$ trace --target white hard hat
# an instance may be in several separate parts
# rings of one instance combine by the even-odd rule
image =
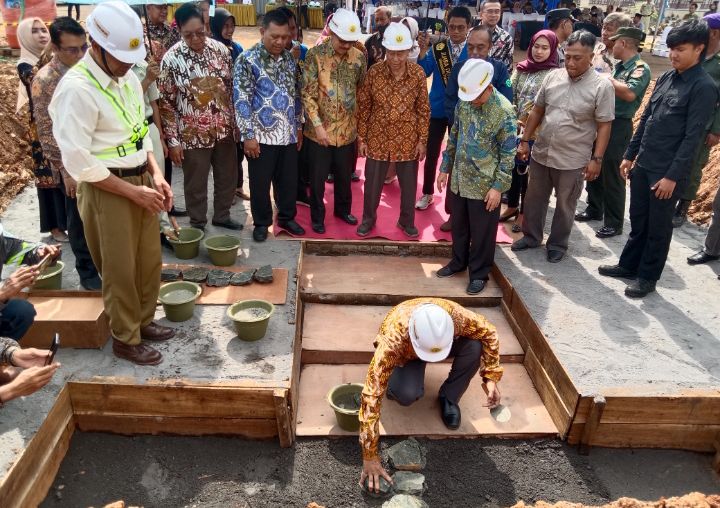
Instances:
[[[444,360],[449,354],[452,347],[454,336],[454,325],[450,314],[436,304],[423,304],[414,309],[410,317],[408,326],[411,343],[416,354],[421,360],[428,362],[438,362]]]
[[[408,50],[412,48],[413,44],[413,40],[409,28],[401,23],[393,22],[385,29],[382,44],[386,49],[395,51]]]
[[[494,73],[494,67],[488,62],[481,59],[471,59],[466,61],[459,73],[458,80],[459,89],[458,94],[459,99],[465,101],[472,101],[485,91],[492,81]]]
[[[336,10],[329,24],[329,28],[336,36],[345,41],[353,42],[358,41],[361,35],[361,26],[359,18],[355,12],[342,8]]]
[[[111,0],[97,5],[86,21],[87,30],[91,38],[111,55],[120,61],[127,64],[135,64],[145,59],[146,51],[143,41],[144,36],[142,23],[139,17],[124,1]]]
[[[168,5],[168,4],[167,0],[146,0],[145,3],[145,5],[152,5],[159,6]]]

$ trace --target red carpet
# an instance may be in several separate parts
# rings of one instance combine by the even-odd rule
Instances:
[[[415,210],[415,225],[419,231],[419,237],[414,239],[409,238],[396,225],[399,216],[400,204],[400,193],[399,184],[396,179],[392,184],[385,185],[377,213],[377,222],[375,227],[366,238],[382,238],[394,241],[421,241],[426,242],[451,241],[451,234],[440,231],[439,226],[449,218],[444,209],[444,195],[440,196],[436,191],[433,202],[427,210]],[[296,220],[307,232],[302,238],[348,240],[364,240],[356,234],[357,226],[352,226],[333,216],[334,199],[333,184],[326,184],[325,203],[326,203],[325,234],[318,234],[311,230],[310,209],[305,206],[298,206]],[[352,183],[353,200],[351,213],[361,221],[362,216],[364,181],[363,175],[365,159],[359,158],[356,170],[361,177],[360,181]],[[512,243],[513,239],[500,223],[496,239],[497,243]],[[279,238],[291,236],[289,232],[279,227],[276,222],[273,228],[273,234]],[[421,166],[416,197],[421,195],[422,181],[422,166]]]

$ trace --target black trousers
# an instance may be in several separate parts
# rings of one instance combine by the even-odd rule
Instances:
[[[308,157],[308,139],[304,138],[302,147],[298,155],[298,171],[297,194],[297,199],[300,201],[305,201],[309,199],[308,197],[310,184],[309,164]]]
[[[519,208],[520,213],[523,213],[523,207],[529,179],[528,171],[529,163],[529,159],[524,161],[516,157],[515,160],[515,165],[512,172],[512,179],[511,186],[507,193],[507,206],[510,208]],[[535,141],[531,140],[529,144],[531,149]]]
[[[390,162],[375,160],[367,157],[365,168],[364,197],[362,224],[374,227],[377,219],[377,211],[381,198],[385,179]],[[395,162],[397,174],[401,192],[400,213],[398,222],[402,227],[414,226],[414,219],[415,213],[414,202],[417,184],[418,160],[402,161]]]
[[[620,257],[619,263],[623,268],[637,273],[638,277],[647,280],[656,281],[660,278],[666,261],[673,232],[672,219],[678,201],[683,194],[687,181],[678,182],[670,199],[659,200],[651,188],[662,178],[661,174],[650,173],[644,168],[636,166],[631,172],[630,181],[630,206],[629,210],[631,226],[631,231],[627,242]]]
[[[172,179],[172,175],[173,165],[172,161],[170,157],[166,157],[165,160],[164,177],[168,184],[171,185]]]
[[[500,215],[500,205],[491,212],[486,211],[486,203],[482,200],[464,198],[448,190],[447,194],[452,210],[452,249],[453,257],[449,266],[454,271],[460,271],[468,269],[470,280],[487,280],[494,262],[497,229]]]
[[[423,187],[422,192],[430,195],[434,194],[436,171],[443,141],[448,128],[448,118],[430,118],[428,139],[426,149],[426,157],[424,163]]]
[[[36,311],[33,305],[26,300],[15,298],[8,300],[0,315],[0,336],[4,337],[8,337],[19,342],[33,323],[36,315]]]
[[[439,395],[445,397],[450,401],[457,404],[467,389],[473,377],[478,371],[481,362],[482,350],[482,342],[460,336],[455,339],[449,356],[454,358],[449,376],[440,388]],[[401,367],[396,367],[391,374],[388,384],[388,395],[404,406],[408,406],[424,396],[424,378],[427,362],[418,359],[410,361]]]
[[[65,203],[67,219],[67,231],[70,245],[76,260],[75,266],[81,280],[87,280],[92,279],[98,276],[98,272],[91,257],[85,236],[83,223],[78,208],[76,198],[71,198],[65,195]],[[61,181],[61,189],[64,195],[66,189]]]
[[[297,171],[298,157],[297,144],[293,143],[289,145],[272,145],[260,144],[260,156],[256,158],[248,158],[250,191],[251,195],[251,211],[255,226],[271,226],[273,219],[273,213],[270,195],[270,189],[271,183],[276,193],[276,203],[278,210],[278,222],[286,222],[294,219],[296,214],[297,178]]]
[[[242,164],[244,157],[243,143],[239,142],[241,143],[237,143],[237,181],[236,188],[242,188],[244,177],[244,173],[243,169]]]
[[[326,210],[324,202],[325,187],[326,179],[331,167],[335,168],[334,179],[334,214],[348,215],[351,211],[352,200],[351,185],[351,178],[354,147],[355,142],[342,146],[323,146],[306,137],[304,141],[307,147],[308,162],[309,167],[311,219],[313,224],[324,224]]]

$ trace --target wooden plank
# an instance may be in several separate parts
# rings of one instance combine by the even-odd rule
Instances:
[[[562,399],[548,374],[534,353],[533,349],[528,349],[525,354],[525,359],[523,363],[527,373],[545,406],[551,418],[560,432],[560,435],[564,437],[567,433],[572,421],[573,414],[570,409],[565,406]]]
[[[262,299],[277,305],[282,305],[286,304],[289,274],[286,268],[273,268],[273,282],[268,284],[262,284],[255,282],[249,285],[243,286],[211,287],[201,283],[203,291],[196,303],[200,305],[228,305],[241,300],[254,299]],[[195,266],[234,272],[241,272],[255,267],[241,265],[224,267],[218,267],[209,265],[163,264],[163,268],[170,268],[183,270]]]
[[[712,464],[713,468],[716,473],[720,474],[720,433],[718,433],[715,438],[713,442],[713,446],[715,453]]]
[[[686,424],[716,424],[720,419],[720,396],[709,393],[702,395],[691,390],[672,395],[643,396],[642,394],[630,395],[636,391],[629,387],[621,389],[603,390],[603,394],[607,402],[603,415],[602,422],[610,424],[621,423]],[[584,396],[579,405],[574,422],[579,423],[586,423],[590,408],[590,398]],[[608,393],[618,394],[622,393],[627,395],[609,395]]]
[[[293,358],[290,381],[291,423],[291,427],[293,442],[295,438],[299,394],[299,387],[301,367],[302,333],[304,326],[304,303],[300,295],[300,291],[295,290],[295,330],[293,344]],[[303,242],[298,259],[296,275],[296,281],[302,272],[304,252],[305,252],[305,240]]]
[[[93,412],[156,416],[236,418],[275,418],[275,409],[272,389],[262,389],[219,387],[136,385],[120,385],[70,382],[72,406],[76,412]]]
[[[2,480],[0,484],[0,506],[36,506],[44,499],[64,457],[74,430],[74,423],[71,402],[68,388],[64,387],[58,395],[55,403],[35,435]]]
[[[505,366],[505,373],[499,387],[502,394],[502,403],[511,409],[512,416],[508,422],[499,423],[490,416],[488,409],[483,407],[486,397],[482,389],[482,378],[475,376],[460,403],[462,411],[462,424],[457,431],[448,430],[441,421],[437,399],[438,390],[447,377],[450,366],[445,364],[429,364],[426,369],[425,384],[425,396],[410,407],[404,407],[395,402],[384,399],[381,420],[380,431],[382,435],[441,437],[475,437],[486,436],[526,438],[546,436],[556,436],[558,432],[522,365],[512,364]],[[303,367],[300,383],[300,396],[297,429],[298,436],[337,436],[354,434],[341,430],[336,424],[334,413],[327,403],[326,398],[328,391],[335,385],[347,382],[363,382],[368,366],[356,365],[310,365]]]
[[[350,303],[376,305],[393,305],[407,299],[419,296],[427,296],[448,298],[464,305],[475,306],[497,306],[500,302],[502,292],[497,284],[491,277],[484,291],[476,296],[467,295],[465,291],[468,282],[467,277],[459,274],[454,277],[439,279],[435,276],[436,271],[447,263],[447,259],[434,257],[350,255],[346,256],[330,256],[308,255],[304,259],[304,264],[299,283],[299,288],[306,302],[325,303]]]
[[[707,452],[714,452],[713,441],[716,435],[720,430],[720,425],[695,425],[639,423],[635,424],[608,424],[600,423],[593,437],[592,442],[594,446],[621,448],[656,448],[677,449]],[[574,424],[568,437],[568,444],[577,444],[586,424]]]
[[[584,427],[582,436],[579,445],[579,452],[583,455],[588,455],[596,432],[601,420],[606,404],[605,398],[600,395],[597,395],[593,397],[587,421]]]
[[[273,395],[276,413],[277,427],[277,431],[279,438],[281,447],[286,448],[291,446],[293,442],[292,427],[289,408],[288,390],[275,389]]]
[[[373,343],[383,320],[392,307],[384,306],[333,305],[309,303],[304,305],[305,310],[302,329],[302,364],[317,363],[332,364],[369,363],[374,353]],[[494,307],[469,308],[482,315],[496,326],[500,342],[501,363],[521,363],[524,357],[524,352],[500,308]]]
[[[217,435],[239,436],[251,439],[269,439],[277,436],[277,421],[273,418],[254,419],[238,418],[192,417],[155,416],[109,413],[104,413],[80,411],[75,414],[75,419],[79,430],[88,431],[106,432],[124,435],[148,434],[153,435],[183,435],[194,436]]]
[[[491,270],[491,274],[493,278],[497,283],[502,292],[503,296],[503,300],[506,302],[510,302],[512,295],[512,291],[513,289],[511,284],[505,275],[501,271],[497,265],[498,264],[494,264]]]

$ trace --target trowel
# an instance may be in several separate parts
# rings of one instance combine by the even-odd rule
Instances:
[[[503,423],[508,422],[511,418],[511,412],[509,407],[502,404],[500,404],[496,407],[490,409],[490,416],[494,419],[499,423]],[[489,391],[485,383],[483,381],[482,387],[486,395],[488,395]]]
[[[171,215],[169,215],[169,219],[176,237],[175,240],[179,240],[180,236],[180,227],[175,217]]]

